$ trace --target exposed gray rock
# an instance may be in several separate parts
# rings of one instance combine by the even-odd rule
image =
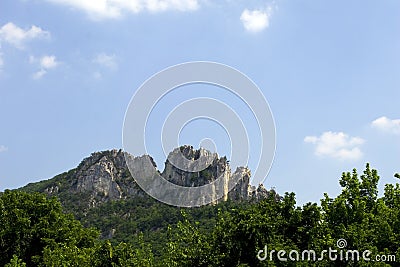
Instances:
[[[251,171],[246,167],[238,167],[232,174],[227,157],[221,157],[204,149],[195,150],[192,146],[183,146],[173,150],[169,155],[165,163],[164,171],[161,174],[166,180],[177,185],[187,187],[197,187],[214,182],[219,177],[223,177],[223,197],[220,199],[216,199],[211,203],[216,203],[220,201],[226,201],[228,198],[234,201],[249,200],[253,200],[257,201],[269,196],[269,191],[262,185],[255,187],[250,185]],[[105,201],[116,200],[139,197],[147,197],[147,194],[141,189],[133,178],[129,170],[125,160],[126,152],[120,150],[107,151],[92,153],[90,157],[84,159],[74,171],[66,178],[69,182],[69,186],[60,187],[61,183],[54,183],[45,188],[44,192],[50,195],[57,195],[59,192],[82,195],[82,201],[87,203],[86,208],[94,207]],[[147,164],[136,164],[134,167],[133,176],[148,177],[154,174],[154,169],[156,165],[153,160],[148,154],[135,158],[142,162]],[[204,164],[209,165],[206,169],[199,171],[186,171],[176,167],[177,164],[187,170],[194,170]],[[228,189],[230,186],[234,188],[230,192]],[[214,187],[214,192],[210,192],[211,195],[216,194]]]
[[[181,186],[192,187],[201,186],[212,182],[225,173],[230,174],[230,168],[228,163],[226,157],[219,158],[217,154],[206,150],[202,148],[198,150],[194,150],[192,146],[184,146],[174,149],[168,156],[168,158],[165,163],[165,168],[161,175],[170,182]],[[174,166],[171,161],[178,163],[178,166],[183,167],[182,169]],[[183,161],[179,156],[181,152],[187,161]],[[208,166],[206,169],[198,168],[198,166]],[[197,169],[201,169],[201,171],[184,171],[187,170],[195,170]],[[209,162],[205,161],[209,159]]]
[[[124,153],[122,150],[113,150],[109,151],[97,152],[91,154],[89,157],[84,159],[75,170],[68,179],[71,181],[69,188],[63,188],[71,194],[82,194],[82,201],[87,202],[87,206],[88,208],[96,206],[104,201],[124,199],[131,197],[143,197],[145,194],[136,183],[130,174],[125,162]],[[45,189],[45,192],[51,195],[56,195],[58,191],[58,187],[52,186]]]
[[[85,170],[79,170],[76,175],[80,179],[77,179],[76,189],[78,192],[89,191],[93,191],[100,195],[114,199],[122,198],[122,191],[120,187],[116,181],[118,178],[119,171],[110,159],[107,158],[107,156],[102,156],[99,161],[90,166]]]
[[[52,186],[51,186],[45,189],[45,193],[49,194],[49,195],[53,194],[57,194],[59,191],[59,187],[56,185]]]
[[[232,200],[247,200],[251,196],[251,192],[252,188],[250,185],[250,181],[251,173],[249,169],[245,167],[237,167],[237,168],[233,175],[239,175],[240,177],[239,181],[236,185],[228,194],[228,198]]]
[[[213,154],[209,151],[202,148],[198,150],[194,150],[192,146],[184,146],[174,149],[169,155],[167,160],[165,163],[165,168],[162,174],[164,178],[173,183],[182,186],[194,187],[195,186],[201,186],[212,182],[219,177],[224,176],[228,182],[224,191],[223,201],[226,201],[228,198],[235,201],[246,200],[260,200],[269,196],[269,193],[262,184],[256,187],[250,185],[251,171],[246,167],[237,167],[234,173],[231,173],[231,169],[226,157],[219,158],[217,154]],[[212,160],[207,168],[198,172],[191,172],[183,171],[171,164],[170,160],[176,160],[179,166],[184,166],[185,169],[191,169],[196,168],[190,165],[197,161],[203,156],[205,158],[212,158]],[[188,161],[186,164],[176,159],[180,151]],[[227,191],[231,181],[235,181],[232,191]]]

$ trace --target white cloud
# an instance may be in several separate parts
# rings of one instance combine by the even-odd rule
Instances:
[[[38,71],[33,74],[33,78],[35,79],[39,79],[43,77],[47,72],[46,70],[42,69]]]
[[[27,41],[38,38],[48,38],[50,35],[50,33],[41,29],[41,28],[33,25],[30,29],[25,30],[17,26],[11,22],[9,22],[1,27],[0,30],[0,41],[2,42],[6,42],[20,49],[24,48],[24,43]]]
[[[49,56],[47,55],[42,57],[39,59],[34,58],[36,57],[30,56],[29,58],[29,62],[32,63],[39,62],[39,64],[40,70],[33,74],[33,78],[35,79],[39,79],[43,77],[48,71],[57,67],[57,66],[61,63],[57,61],[55,56]]]
[[[242,22],[244,27],[247,31],[255,33],[259,32],[263,30],[269,26],[269,21],[271,13],[271,9],[270,7],[266,10],[252,10],[245,9],[242,13],[240,17],[240,19]]]
[[[59,63],[58,61],[57,63],[55,56],[43,56],[40,61],[40,66],[45,69],[51,69],[57,67],[57,66]]]
[[[50,2],[63,5],[82,10],[88,14],[92,19],[113,19],[121,17],[123,12],[138,13],[142,11],[156,12],[169,10],[186,11],[196,10],[199,6],[198,0],[92,0],[88,1],[76,0],[47,0]]]
[[[304,138],[304,142],[314,144],[315,146],[315,155],[323,157],[330,157],[342,160],[357,160],[361,158],[363,154],[359,146],[366,141],[359,137],[352,137],[342,132],[333,132],[329,131],[324,133],[320,136],[307,136]]]
[[[372,127],[382,131],[385,132],[393,134],[400,134],[400,119],[390,119],[384,116],[381,117],[373,121],[371,124]]]
[[[0,145],[0,153],[3,152],[9,151],[8,150],[8,148],[3,145]]]
[[[148,0],[136,1],[144,3],[145,9],[154,12],[172,10],[184,11],[188,11],[195,10],[199,8],[199,5],[198,0]]]
[[[104,67],[114,70],[117,68],[117,64],[115,55],[108,55],[104,53],[100,53],[102,54],[98,54],[92,61]]]

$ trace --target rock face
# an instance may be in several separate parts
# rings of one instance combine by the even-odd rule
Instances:
[[[225,201],[229,199],[237,201],[240,200],[251,200],[249,199],[259,200],[268,197],[268,191],[261,185],[257,188],[250,185],[251,171],[246,167],[238,167],[234,173],[231,172],[230,166],[226,157],[220,157],[216,154],[201,148],[198,150],[194,150],[192,146],[184,146],[174,149],[169,155],[167,160],[165,163],[165,169],[161,175],[170,182],[182,186],[192,187],[201,186],[213,182],[219,177],[224,177],[228,181],[233,180],[238,181],[230,192],[228,188],[229,181],[224,188],[224,197],[216,202],[221,201]],[[174,166],[169,160],[177,161],[179,166],[184,166],[184,169],[195,169],[195,167],[190,166],[191,162],[195,162],[202,157],[207,159],[211,159],[207,168],[197,172],[192,172],[184,171]],[[181,160],[176,160],[179,154],[181,154],[189,161],[183,164]]]
[[[117,181],[121,174],[120,172],[123,170],[123,166],[122,162],[117,161],[120,159],[120,155],[114,151],[112,151],[112,160],[106,156],[99,155],[101,158],[94,162],[92,157],[85,160],[83,168],[78,170],[75,177],[79,177],[76,184],[74,189],[79,192],[91,191],[95,192],[100,195],[114,199],[118,199],[122,198],[123,192]],[[116,161],[122,164],[114,164],[115,160]]]
[[[146,193],[137,185],[130,172],[125,161],[125,152],[121,150],[113,150],[93,153],[82,161],[77,168],[68,172],[55,177],[38,185],[28,185],[27,187],[32,186],[39,187],[39,191],[52,195],[68,194],[76,196],[87,208],[93,207],[103,202],[111,200],[121,200],[129,198],[142,197],[148,197]],[[268,196],[270,192],[261,185],[257,188],[250,185],[251,171],[245,167],[238,167],[232,174],[227,157],[221,157],[204,149],[195,150],[190,146],[183,146],[171,152],[166,160],[164,170],[160,175],[170,182],[181,186],[190,187],[201,186],[215,181],[218,177],[223,176],[227,182],[224,188],[224,194],[223,198],[215,201],[215,203],[229,199],[234,201],[247,200],[259,200]],[[198,164],[205,164],[209,165],[206,169],[197,171],[186,171],[176,167],[176,162],[185,169],[196,170]],[[137,173],[144,175],[150,173],[148,169],[152,166],[137,166],[137,168],[144,168]],[[234,186],[232,190],[228,192],[228,185],[231,180],[239,181]],[[150,156],[146,155],[144,157],[150,157],[152,163],[154,168],[157,167]],[[200,158],[205,161],[199,163]]]
[[[226,157],[218,158],[218,155],[202,148],[195,150],[190,146],[184,146],[175,149],[169,154],[165,164],[165,168],[161,175],[170,182],[181,186],[192,187],[201,186],[209,183],[225,173],[230,173],[230,169]],[[203,159],[198,166],[193,165],[200,160],[198,159]],[[207,166],[207,168],[203,170],[200,165]],[[176,165],[172,164],[171,161],[176,162]],[[199,171],[193,171],[197,169],[202,169]],[[183,154],[183,159],[179,156]],[[178,165],[180,168],[174,166]],[[192,170],[190,171],[186,171],[184,170]]]
[[[124,155],[126,153],[121,150],[113,150],[109,151],[99,152],[92,153],[90,157],[86,158],[80,163],[72,177],[71,189],[72,193],[80,193],[88,195],[90,199],[89,206],[95,206],[99,203],[111,200],[125,199],[131,197],[143,197],[145,194],[136,183],[130,173],[127,167]]]

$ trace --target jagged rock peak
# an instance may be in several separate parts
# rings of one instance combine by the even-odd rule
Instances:
[[[219,177],[223,176],[230,180],[234,177],[237,183],[229,193],[227,191],[223,200],[247,200],[251,199],[260,200],[269,196],[269,192],[262,184],[257,187],[250,185],[251,172],[249,168],[245,167],[239,167],[232,173],[229,163],[226,157],[219,157],[217,153],[213,153],[203,148],[195,149],[189,145],[183,145],[170,152],[166,161],[164,169],[161,174],[164,178],[173,183],[181,186],[192,187],[201,186],[213,182]],[[130,173],[125,162],[125,151],[113,149],[113,150],[92,153],[90,157],[84,159],[77,169],[75,187],[78,192],[93,192],[93,195],[101,195],[105,199],[117,199],[134,197],[137,195],[143,195]],[[156,169],[156,165],[152,157],[148,155],[139,156],[139,158],[148,156]],[[209,166],[206,168],[200,168],[199,171],[194,171],[198,165],[203,166]],[[170,162],[178,162],[179,168]]]
[[[218,157],[218,154],[216,153],[212,153],[211,151],[204,149],[206,148],[201,147],[198,149],[197,150],[193,148],[193,146],[188,145],[184,145],[177,148],[176,148],[169,154],[176,154],[180,151],[186,159],[191,160],[196,160],[203,156],[207,157],[212,156]]]
[[[94,152],[88,157],[82,160],[80,164],[78,165],[77,169],[80,170],[84,170],[91,166],[95,164],[102,159],[111,161],[116,167],[122,168],[126,168],[126,164],[124,156],[124,151],[123,153],[122,149],[116,150],[118,149],[112,149],[114,150],[109,150],[98,152]]]
[[[192,187],[195,186],[201,186],[210,183],[222,175],[226,175],[230,176],[231,170],[226,157],[219,158],[218,153],[213,153],[203,148],[195,150],[192,146],[184,145],[170,152],[166,161],[164,170],[161,175],[166,179],[175,184],[182,186]],[[208,166],[205,169],[204,166]]]
[[[49,180],[26,186],[31,188],[35,191],[43,192],[53,196],[70,196],[65,199],[79,199],[80,203],[88,208],[96,206],[106,201],[142,197],[149,197],[138,185],[128,168],[125,159],[125,155],[132,156],[121,150],[113,150],[92,153],[90,156],[82,160],[78,167],[65,173],[59,175]],[[229,163],[226,157],[219,157],[217,153],[213,153],[203,148],[195,149],[191,146],[182,146],[172,151],[165,163],[165,167],[161,175],[167,180],[181,186],[192,187],[201,186],[212,182],[222,176],[225,182],[224,189],[224,197],[216,202],[228,200],[228,198],[235,201],[240,200],[259,200],[269,196],[269,191],[262,186],[255,187],[250,185],[251,171],[246,167],[239,167],[232,173]],[[186,165],[184,169],[178,168],[169,161],[175,157],[179,157]],[[136,173],[142,177],[151,174],[151,171],[147,171],[144,166],[139,166]],[[202,160],[207,160],[211,159],[206,169],[202,168],[197,171],[186,171],[195,169],[198,164],[203,164]],[[156,169],[155,161],[148,155],[134,157],[135,158],[149,157]],[[229,185],[234,184],[233,189],[228,192]]]

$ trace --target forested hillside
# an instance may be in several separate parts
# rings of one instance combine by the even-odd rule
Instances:
[[[182,218],[180,209],[175,207],[166,205],[157,201],[145,193],[136,183],[129,171],[122,150],[111,150],[93,153],[82,161],[76,168],[48,180],[30,184],[20,189],[28,193],[39,192],[58,199],[67,213],[72,213],[85,227],[94,226],[99,230],[102,239],[109,239],[115,244],[119,242],[135,242],[133,236],[142,231],[144,240],[158,249],[161,240],[165,242],[168,225],[176,225]],[[187,215],[198,221],[201,227],[209,228],[216,216],[219,208],[224,209],[231,206],[239,206],[265,198],[270,194],[278,196],[273,190],[269,191],[262,186],[255,188],[250,185],[250,171],[244,168],[238,168],[241,178],[238,184],[229,194],[228,201],[220,200],[210,206],[186,210]],[[225,172],[231,176],[231,170],[226,158],[216,156],[210,166],[199,172],[192,173],[179,170],[166,160],[163,175],[172,182],[182,183],[188,186],[201,185],[214,180]],[[197,158],[203,153],[211,153],[201,149],[197,150],[190,146],[183,146],[171,152],[171,156],[180,151],[186,157],[193,160]]]
[[[295,193],[285,193],[282,197],[272,191],[262,200],[249,199],[221,202],[217,204],[195,208],[177,208],[160,203],[146,196],[109,201],[78,212],[73,211],[85,201],[73,197],[68,203],[77,205],[74,209],[62,206],[57,197],[50,194],[27,192],[47,188],[49,181],[31,185],[20,190],[4,191],[0,198],[0,224],[2,228],[0,234],[0,265],[11,266],[400,266],[400,184],[387,184],[383,193],[378,197],[378,173],[367,164],[361,175],[355,171],[343,173],[339,181],[342,188],[342,193],[335,197],[323,195],[320,203],[308,203],[302,206],[297,206]],[[63,178],[68,177],[67,172],[56,179],[62,189]],[[109,231],[101,234],[97,229]],[[316,251],[314,256],[310,251]]]

